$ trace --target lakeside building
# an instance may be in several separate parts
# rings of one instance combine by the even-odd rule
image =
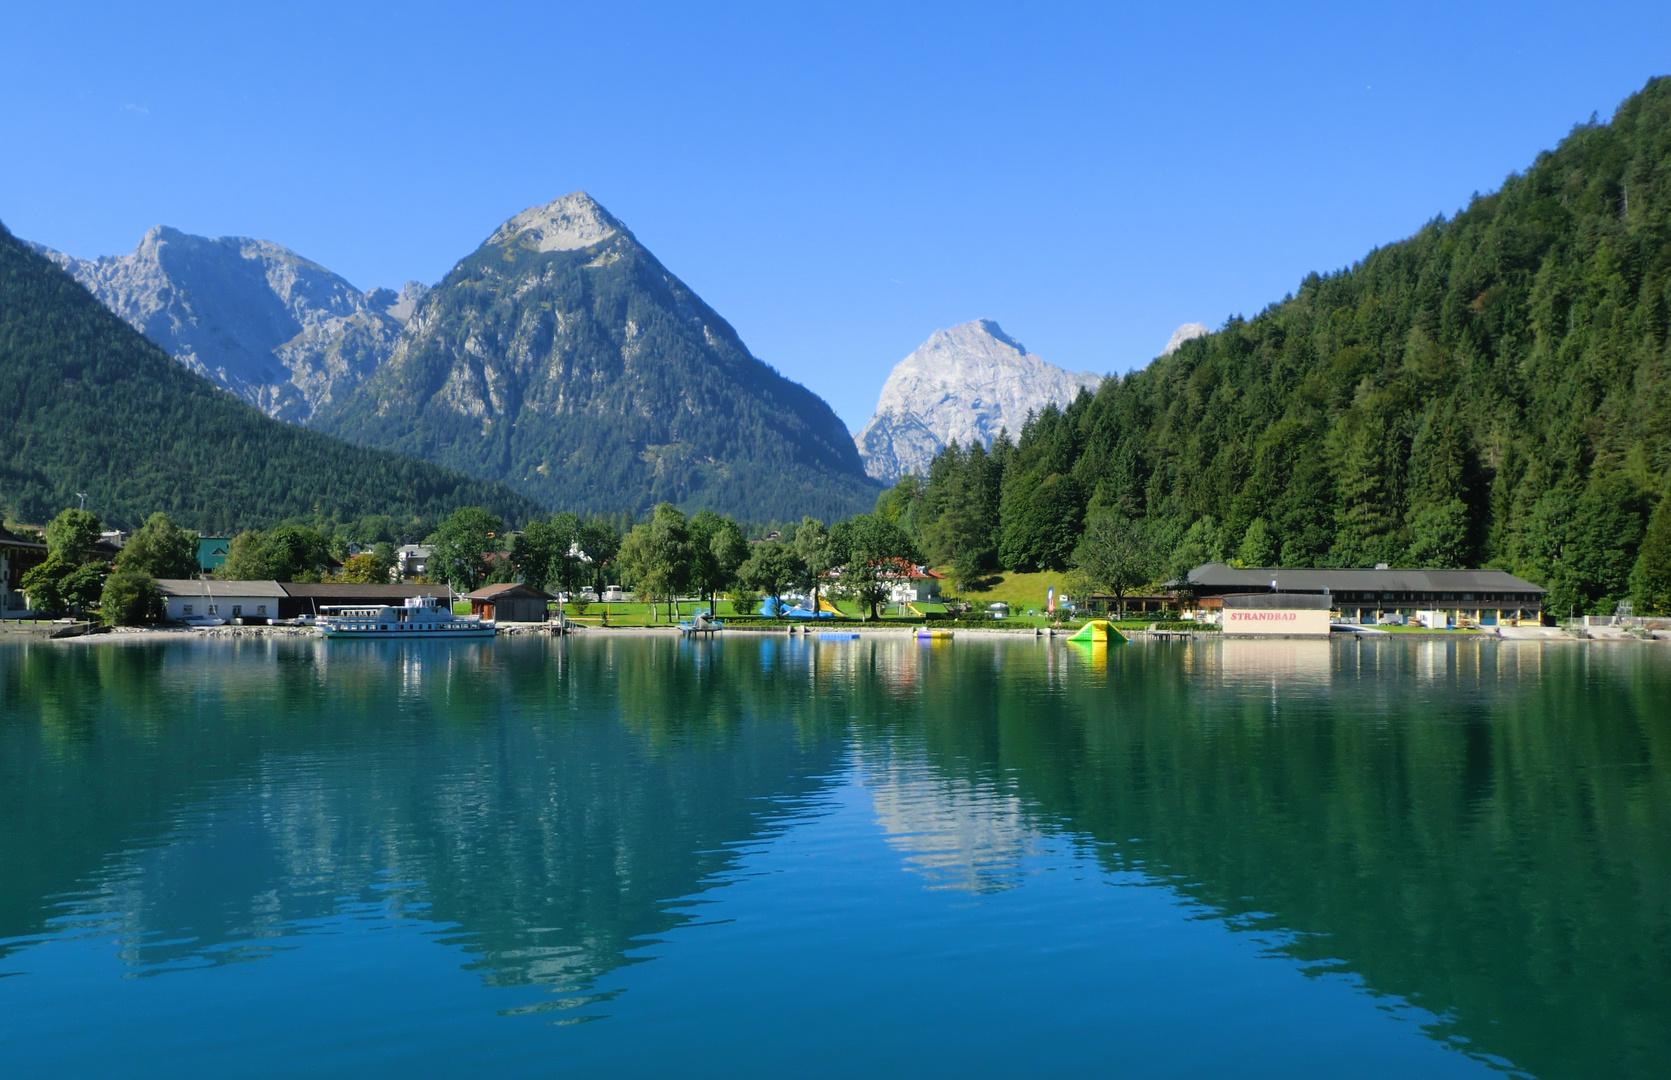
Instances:
[[[549,617],[547,603],[555,598],[549,594],[521,583],[490,584],[467,594],[463,597],[470,601],[472,614],[487,620],[506,622],[544,622]]]
[[[333,582],[313,583],[284,582],[275,584],[284,594],[280,602],[279,617],[287,619],[320,614],[322,608],[329,605],[350,606],[400,606],[409,598],[419,596],[434,596],[450,603],[456,594],[445,584],[388,584]]]
[[[1222,615],[1221,630],[1228,635],[1246,634],[1264,636],[1305,637],[1328,637],[1331,632],[1331,597],[1326,594],[1279,592],[1229,594],[1222,597]]]
[[[1396,569],[1383,566],[1371,569],[1281,568],[1235,568],[1222,563],[1207,563],[1190,571],[1186,578],[1166,583],[1179,596],[1182,606],[1208,610],[1227,608],[1231,596],[1277,593],[1327,597],[1328,607],[1342,622],[1370,624],[1391,619],[1435,622],[1442,617],[1447,625],[1459,626],[1541,624],[1545,589],[1498,569]]]
[[[1177,606],[1177,600],[1172,595],[1138,594],[1129,594],[1124,597],[1124,609],[1128,618],[1134,616],[1161,616]],[[1087,601],[1089,610],[1099,614],[1118,614],[1121,607],[1121,599],[1112,593],[1092,592]]]
[[[32,617],[34,613],[21,584],[24,574],[47,560],[48,550],[46,543],[25,539],[0,528],[0,618],[22,619]]]
[[[281,617],[281,603],[285,596],[283,587],[275,581],[230,581],[195,579],[157,579],[156,584],[165,601],[166,617],[174,622],[196,619],[219,619],[229,622],[235,619],[268,620]]]

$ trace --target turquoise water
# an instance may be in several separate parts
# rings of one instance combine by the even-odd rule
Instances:
[[[815,642],[739,635],[699,643],[635,637],[408,644],[275,640],[0,645],[0,1072],[9,1078],[77,1076],[1419,1076],[1662,1077],[1671,1074],[1671,650],[1656,646],[1424,641],[1143,644],[1093,652],[1040,640]]]

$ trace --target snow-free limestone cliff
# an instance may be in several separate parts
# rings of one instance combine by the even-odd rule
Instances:
[[[1047,363],[1029,352],[991,320],[980,319],[937,332],[893,369],[881,392],[876,412],[855,439],[869,475],[888,483],[907,473],[925,474],[935,454],[954,440],[965,447],[977,442],[988,447],[1002,429],[1017,433],[1028,416],[1051,404],[1067,406],[1082,389],[1096,390],[1103,377],[1088,372],[1074,373]]]
[[[730,325],[644,248],[626,227],[582,191],[509,218],[417,304],[389,358],[357,391],[319,414],[314,426],[356,442],[392,449],[505,483],[546,505],[579,511],[646,511],[664,499],[692,509],[709,508],[751,521],[792,521],[810,513],[830,520],[871,508],[876,495],[846,429],[824,401],[752,356]]]
[[[385,288],[365,294],[336,274],[276,243],[240,237],[204,238],[159,225],[148,231],[131,254],[83,260],[34,244],[34,248],[67,270],[105,305],[187,367],[279,419],[306,424],[322,406],[351,392],[390,354],[403,322],[427,289],[414,281],[397,294]]]

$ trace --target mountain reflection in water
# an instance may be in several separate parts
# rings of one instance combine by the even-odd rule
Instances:
[[[561,1008],[615,992],[599,980],[698,915],[755,847],[800,826],[840,787],[863,791],[879,834],[920,887],[986,897],[1028,886],[1039,851],[1066,843],[1107,874],[1158,881],[1285,956],[1426,1011],[1432,1038],[1538,1076],[1671,1075],[1671,659],[1654,647],[1468,641],[1218,642],[1080,651],[1057,642],[960,640],[934,649],[887,637],[837,645],[776,637],[695,642],[602,637],[405,645],[272,641],[0,646],[0,974],[56,934],[107,935],[130,973],[155,975],[270,956],[307,925],[357,907],[426,927],[435,941],[458,946],[483,985],[545,987]]]

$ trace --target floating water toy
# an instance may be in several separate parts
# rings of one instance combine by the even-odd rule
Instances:
[[[1128,639],[1108,621],[1099,619],[1089,621],[1067,640],[1074,643],[1085,644],[1101,643],[1106,644],[1117,644],[1126,643]]]

